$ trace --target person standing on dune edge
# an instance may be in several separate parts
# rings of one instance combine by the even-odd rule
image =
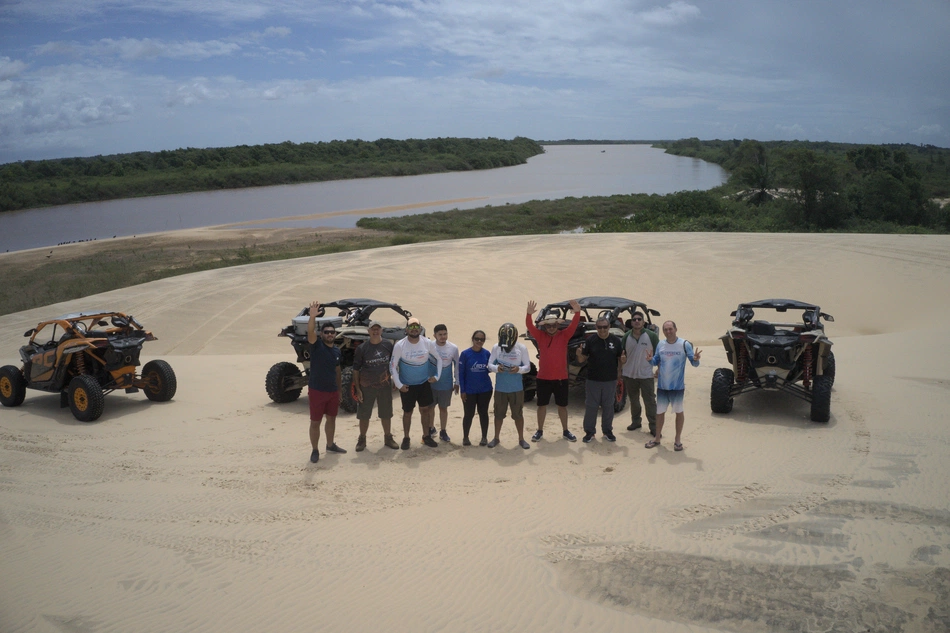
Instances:
[[[340,350],[333,344],[337,333],[333,324],[327,323],[322,325],[319,338],[316,331],[315,319],[320,309],[320,302],[314,301],[310,304],[307,338],[310,345],[310,367],[308,389],[308,395],[310,414],[310,429],[309,433],[312,446],[310,461],[316,464],[319,460],[319,444],[322,418],[326,416],[325,431],[326,431],[327,452],[346,453],[345,449],[340,448],[334,441],[335,423],[339,408],[341,385]]]
[[[658,446],[661,441],[666,409],[672,408],[675,414],[675,428],[674,451],[683,451],[681,436],[684,424],[684,410],[683,403],[685,391],[685,367],[687,360],[696,368],[700,365],[701,349],[694,350],[690,342],[677,336],[677,328],[674,321],[665,321],[662,328],[666,340],[659,342],[655,351],[647,360],[658,369],[656,433],[653,439],[646,443],[645,447],[649,449]]]
[[[562,427],[562,435],[567,441],[575,442],[577,438],[568,428],[568,414],[567,409],[569,388],[567,358],[568,343],[574,334],[580,322],[580,304],[575,300],[571,300],[569,304],[575,316],[564,330],[559,329],[559,319],[553,314],[546,315],[540,322],[540,329],[532,322],[532,316],[538,306],[534,300],[528,302],[525,322],[528,332],[537,342],[538,351],[537,400],[537,430],[531,439],[536,442],[542,439],[547,406],[553,394]]]

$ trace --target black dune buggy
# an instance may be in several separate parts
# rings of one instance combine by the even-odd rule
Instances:
[[[323,324],[330,323],[336,328],[337,334],[333,344],[341,351],[342,385],[341,409],[352,414],[357,408],[357,402],[352,393],[352,368],[355,351],[358,346],[369,339],[368,327],[370,320],[379,321],[383,329],[383,338],[395,342],[406,337],[406,325],[412,314],[398,305],[365,298],[353,298],[339,300],[319,305],[321,313],[314,320],[318,334]],[[310,360],[310,345],[307,339],[307,333],[310,311],[309,306],[302,309],[289,325],[281,330],[278,336],[290,338],[297,357],[297,363],[303,366],[303,371],[296,363],[280,362],[272,366],[266,375],[265,386],[268,395],[275,403],[287,403],[297,400],[309,380]],[[337,310],[337,316],[328,317],[326,311]]]
[[[61,394],[61,406],[70,408],[75,418],[84,422],[92,422],[103,414],[105,394],[121,389],[131,393],[142,390],[149,400],[160,402],[170,400],[176,392],[177,384],[175,373],[166,361],[151,360],[137,374],[143,342],[158,340],[131,316],[120,312],[82,312],[68,314],[39,324],[23,334],[31,340],[19,350],[23,367],[7,366],[0,368],[0,404],[7,407],[19,406],[24,401],[26,388]]]
[[[568,344],[568,376],[570,388],[583,385],[587,378],[587,362],[582,363],[577,360],[577,350],[588,335],[596,333],[596,320],[601,317],[607,318],[611,326],[611,333],[621,338],[630,328],[630,319],[637,310],[645,315],[645,327],[657,333],[659,327],[652,321],[652,317],[661,316],[658,311],[648,308],[644,303],[624,298],[604,296],[591,296],[576,299],[581,309],[581,320],[577,329]],[[536,327],[548,314],[554,314],[563,321],[558,329],[566,329],[572,317],[569,300],[547,305],[539,311],[535,319]],[[533,362],[529,373],[524,376],[525,401],[533,399],[536,393],[537,368]],[[614,408],[615,412],[622,411],[626,405],[627,396],[622,381],[618,381],[617,392]],[[521,336],[532,342],[537,350],[538,343],[528,332]]]
[[[833,317],[825,313],[816,305],[788,299],[769,299],[742,304],[730,315],[734,317],[731,329],[721,338],[732,369],[715,369],[712,380],[710,398],[711,409],[715,413],[730,413],[735,397],[754,390],[782,390],[811,403],[811,421],[828,422],[830,415],[830,399],[835,376],[835,358],[831,349],[832,343],[825,334],[823,321],[834,322]],[[757,319],[756,311],[779,317],[791,310],[801,311],[801,320],[790,322],[787,318],[782,321]]]

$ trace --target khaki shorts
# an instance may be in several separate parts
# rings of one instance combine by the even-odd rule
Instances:
[[[512,418],[517,420],[523,418],[524,392],[522,391],[508,393],[495,391],[494,396],[494,415],[496,419],[504,419],[507,411],[510,406]]]
[[[358,403],[357,412],[357,418],[360,420],[367,420],[371,418],[374,404],[377,404],[377,412],[379,417],[384,420],[393,418],[393,399],[392,388],[389,384],[381,387],[362,387],[361,390],[363,397],[363,401]]]

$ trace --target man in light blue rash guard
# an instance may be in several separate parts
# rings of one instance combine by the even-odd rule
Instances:
[[[676,415],[675,426],[674,450],[683,451],[681,436],[684,424],[684,416],[683,401],[685,389],[685,365],[687,360],[696,368],[700,363],[701,349],[694,350],[690,342],[678,337],[676,324],[672,321],[666,321],[662,328],[666,340],[659,342],[654,353],[646,359],[652,365],[658,368],[656,431],[654,438],[645,444],[645,448],[654,448],[660,444],[666,409],[671,407]]]
[[[488,366],[489,371],[497,374],[494,398],[495,433],[494,439],[486,445],[491,449],[498,445],[503,421],[509,406],[519,437],[519,445],[524,449],[530,448],[523,435],[524,425],[523,410],[524,396],[522,375],[530,372],[530,361],[527,349],[522,343],[517,342],[518,332],[513,323],[506,323],[499,329],[498,342],[491,351]]]
[[[437,324],[434,329],[436,350],[442,359],[442,370],[441,375],[437,381],[431,385],[435,405],[439,407],[440,425],[439,437],[442,442],[450,442],[447,430],[448,408],[451,404],[452,392],[459,393],[459,384],[458,379],[459,369],[459,351],[456,345],[448,341],[447,327],[443,324]],[[435,429],[434,423],[430,428],[430,435],[434,435]]]
[[[430,447],[437,447],[438,443],[430,436],[429,430],[432,424],[433,414],[433,396],[430,384],[437,381],[442,371],[442,360],[435,348],[435,342],[421,335],[422,325],[418,318],[410,317],[406,327],[407,336],[397,342],[394,346],[391,360],[390,371],[395,387],[400,391],[403,410],[404,439],[399,447],[403,450],[408,450],[411,444],[409,436],[412,413],[416,405],[419,405],[424,444]],[[430,359],[436,364],[436,371],[434,376],[430,374]]]
[[[488,408],[493,392],[493,386],[488,370],[488,363],[490,359],[490,352],[482,347],[487,337],[484,331],[476,330],[472,336],[472,347],[461,352],[458,371],[460,394],[464,409],[463,422],[463,446],[471,446],[469,435],[476,410],[478,414],[481,430],[480,446],[486,446],[489,424]]]

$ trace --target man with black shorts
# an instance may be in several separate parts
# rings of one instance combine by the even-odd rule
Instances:
[[[320,423],[326,415],[325,431],[328,452],[347,453],[334,443],[335,422],[339,407],[341,383],[340,352],[334,344],[336,333],[335,327],[329,323],[322,325],[319,340],[316,331],[315,318],[320,309],[319,301],[313,301],[310,306],[308,326],[308,342],[310,346],[310,366],[308,386],[308,395],[310,414],[310,426],[309,433],[312,446],[310,461],[316,464],[319,460]]]
[[[568,378],[567,355],[568,343],[574,334],[580,322],[580,306],[576,300],[571,300],[569,304],[574,314],[572,320],[565,329],[559,330],[560,319],[553,315],[547,315],[540,323],[541,329],[535,327],[532,318],[537,306],[536,302],[532,300],[527,303],[526,326],[529,334],[537,341],[538,353],[537,397],[537,430],[531,439],[536,442],[542,438],[547,406],[553,394],[563,431],[563,437],[572,442],[576,441],[576,436],[568,430]]]
[[[357,412],[360,432],[356,447],[357,453],[366,449],[366,436],[375,402],[377,409],[384,432],[384,440],[387,447],[393,449],[399,448],[391,433],[391,421],[393,413],[392,401],[393,397],[389,370],[393,347],[393,342],[382,338],[382,325],[377,321],[371,320],[368,329],[370,339],[356,348],[354,354],[352,383],[355,397],[358,403]]]
[[[417,403],[419,407],[423,434],[423,443],[430,447],[437,447],[438,443],[431,437],[429,432],[434,414],[433,407],[434,402],[431,386],[441,376],[442,366],[442,359],[435,347],[435,342],[421,335],[422,327],[418,318],[410,317],[406,327],[407,336],[396,343],[393,350],[390,366],[390,372],[395,386],[401,393],[403,416],[404,437],[401,444],[401,450],[409,450],[411,443],[409,436],[412,414]],[[430,376],[430,362],[436,364],[435,376]]]

